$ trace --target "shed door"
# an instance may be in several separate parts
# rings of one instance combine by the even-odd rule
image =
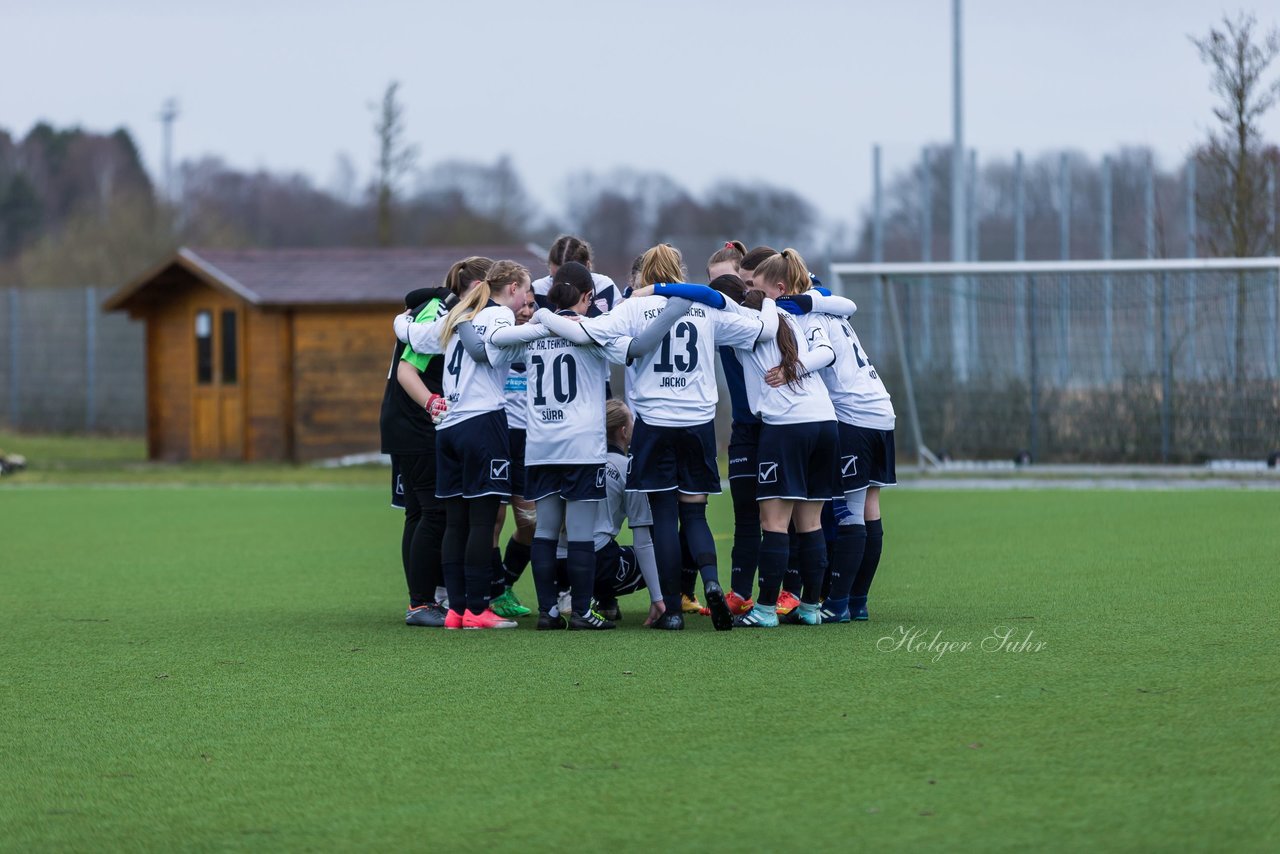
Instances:
[[[195,352],[192,416],[192,459],[242,459],[244,430],[243,333],[243,314],[236,306],[211,306],[195,308],[193,320]]]

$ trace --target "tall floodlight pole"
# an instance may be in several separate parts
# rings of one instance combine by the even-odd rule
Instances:
[[[963,134],[961,0],[953,0],[953,139],[951,165],[951,238],[952,260],[958,262],[966,261],[966,236],[965,150]],[[968,315],[967,286],[962,278],[958,277],[952,281],[951,320],[956,378],[965,382],[969,376],[968,329]]]
[[[966,235],[964,178],[965,174],[965,154],[963,130],[962,87],[962,67],[961,0],[953,0],[953,132],[951,185],[951,227],[952,261],[965,262]]]
[[[172,202],[175,196],[174,192],[172,166],[172,141],[173,125],[180,112],[175,99],[169,98],[163,104],[159,117],[163,127],[163,151],[162,155],[164,191],[165,196]]]

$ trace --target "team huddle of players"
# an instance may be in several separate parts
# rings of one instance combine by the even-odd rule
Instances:
[[[567,235],[554,242],[547,261],[551,275],[532,282],[528,269],[512,261],[472,257],[455,262],[441,288],[420,289],[405,296],[407,312],[394,319],[396,343],[381,414],[383,452],[392,456],[397,502],[406,509],[402,556],[410,597],[407,625],[478,629],[515,628],[518,618],[534,614],[516,596],[512,585],[531,566],[537,601],[537,629],[603,630],[620,620],[618,597],[648,588],[651,603],[645,624],[657,629],[682,629],[686,612],[708,616],[717,630],[867,619],[866,600],[884,544],[878,489],[894,483],[893,405],[850,323],[855,304],[825,291],[796,251],[727,243],[708,260],[708,285],[691,284],[678,250],[662,243],[636,259],[625,295],[608,278],[591,272],[590,246]],[[721,493],[714,419],[718,400],[717,355],[733,402],[728,472],[735,519],[730,590],[721,587],[714,539],[706,518],[707,496]],[[625,365],[622,395],[610,388],[610,364]],[[498,546],[508,506],[516,527],[503,552]],[[632,532],[632,546],[616,542],[624,519]],[[700,575],[705,606],[694,593]]]

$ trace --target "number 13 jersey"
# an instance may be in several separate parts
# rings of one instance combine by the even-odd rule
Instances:
[[[657,348],[628,365],[627,372],[630,401],[638,418],[654,426],[678,427],[704,424],[714,419],[718,395],[715,364],[715,346],[720,345],[733,347],[752,346],[764,328],[759,318],[751,318],[695,304],[672,328]],[[606,315],[585,320],[582,326],[594,340],[626,349],[630,339],[640,334],[665,309],[666,297],[650,296],[627,300]]]

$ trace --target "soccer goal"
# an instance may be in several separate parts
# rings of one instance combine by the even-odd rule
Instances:
[[[1215,459],[1265,459],[1280,448],[1280,258],[1115,261],[868,264],[838,263],[831,266],[832,288],[859,303],[853,323],[897,402],[901,448],[913,444],[922,465],[948,459],[1068,463],[1200,463]]]

